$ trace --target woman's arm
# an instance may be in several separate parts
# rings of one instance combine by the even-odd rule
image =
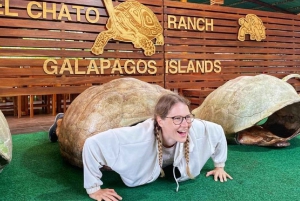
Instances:
[[[226,181],[227,181],[227,178],[232,179],[233,179],[229,174],[225,172],[224,168],[225,166],[225,162],[227,159],[227,143],[226,139],[225,134],[222,127],[220,125],[216,125],[216,127],[217,128],[213,129],[215,133],[214,134],[214,141],[217,142],[215,148],[212,158],[214,162],[215,169],[211,171],[209,171],[206,175],[207,177],[213,175],[215,181],[218,181],[218,178],[221,182]]]
[[[106,131],[106,132],[95,135],[86,139],[83,149],[82,155],[84,175],[84,187],[88,194],[92,194],[100,190],[103,183],[101,180],[102,176],[102,172],[100,170],[103,166],[107,166],[112,167],[115,162],[118,155],[119,148],[119,144],[114,135],[112,131]]]

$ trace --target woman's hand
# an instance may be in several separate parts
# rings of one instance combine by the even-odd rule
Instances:
[[[108,201],[117,201],[122,200],[122,197],[117,194],[114,189],[101,189],[95,192],[96,193],[89,194],[90,198],[91,198],[98,201],[103,201],[101,200]]]
[[[227,178],[232,179],[233,179],[230,175],[226,173],[223,167],[216,167],[214,170],[207,172],[206,177],[211,176],[209,175],[214,175],[214,180],[217,181],[218,181],[218,177],[220,181],[220,182],[227,181]]]

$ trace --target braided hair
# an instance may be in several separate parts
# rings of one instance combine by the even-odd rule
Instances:
[[[161,177],[162,177],[166,176],[162,168],[163,163],[163,159],[162,154],[163,154],[162,147],[163,149],[162,134],[162,129],[159,125],[157,121],[157,117],[159,117],[163,119],[167,116],[172,107],[177,103],[182,103],[188,106],[190,105],[190,102],[185,98],[181,96],[174,93],[170,93],[162,96],[161,96],[156,105],[154,111],[154,134],[157,140],[158,144],[158,148],[159,164],[161,168]],[[186,141],[184,145],[185,149],[185,156],[187,168],[187,175],[192,179],[193,177],[190,172],[189,165],[189,136],[188,136]]]

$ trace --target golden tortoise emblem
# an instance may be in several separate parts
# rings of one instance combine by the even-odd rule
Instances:
[[[135,48],[143,48],[145,56],[152,56],[155,52],[155,46],[152,40],[156,38],[156,45],[164,45],[163,29],[154,13],[147,7],[135,0],[128,0],[120,4],[114,8],[113,5],[112,0],[103,0],[109,15],[109,18],[106,26],[108,30],[100,32],[97,37],[91,50],[93,54],[97,55],[102,54],[105,46],[110,39],[133,43]]]
[[[239,29],[238,38],[240,41],[244,41],[245,40],[245,36],[246,34],[250,34],[250,39],[252,40],[261,41],[261,40],[266,38],[265,28],[266,28],[263,24],[262,20],[259,18],[254,14],[247,14],[245,18],[241,18],[239,19],[239,23],[241,27]]]

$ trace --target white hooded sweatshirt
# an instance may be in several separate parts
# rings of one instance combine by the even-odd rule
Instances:
[[[125,184],[130,187],[138,186],[152,182],[158,178],[160,174],[160,169],[158,155],[158,146],[156,138],[154,134],[154,122],[152,118],[131,127],[122,127],[105,131],[90,137],[86,140],[83,148],[84,182],[84,187],[88,194],[98,191],[103,183],[101,180],[102,175],[100,168],[104,165],[108,166],[114,171],[118,173]],[[224,132],[221,126],[211,122],[195,119],[189,131],[190,140],[189,149],[190,159],[189,166],[191,174],[195,177],[199,175],[201,170],[209,158],[211,157],[214,163],[215,167],[224,167],[227,156],[227,144]],[[178,190],[178,182],[185,181],[189,178],[186,172],[186,161],[184,155],[184,143],[177,142],[175,150],[174,161],[173,166],[178,168],[181,175],[179,178],[175,178]]]

